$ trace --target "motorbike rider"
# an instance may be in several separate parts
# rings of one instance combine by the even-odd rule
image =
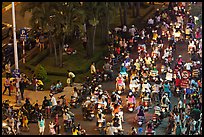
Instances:
[[[148,123],[147,122],[146,131],[145,130],[146,134],[150,133],[154,134],[155,132],[153,129],[154,125],[153,127],[153,123],[151,119],[150,119]]]
[[[131,90],[130,89],[129,93],[126,98],[127,102],[127,104],[128,108],[130,104],[134,104],[135,107],[136,101],[135,96],[133,94]]]
[[[116,89],[119,89],[119,85],[120,87],[121,85],[122,89],[125,89],[125,83],[123,78],[121,74],[119,73],[117,78],[116,79]]]
[[[143,119],[144,121],[145,117],[144,112],[144,108],[141,103],[140,104],[136,109],[137,110],[138,110],[137,116],[141,116]]]
[[[115,132],[113,125],[113,123],[107,122],[107,126],[105,131],[106,133],[106,135],[114,135],[114,130]]]
[[[103,66],[103,68],[106,74],[107,73],[109,75],[111,80],[113,79],[113,73],[112,66],[107,60],[106,62]]]
[[[88,108],[89,108],[91,104],[91,100],[90,97],[85,98],[88,99],[83,103],[82,112],[84,112],[85,117],[89,111],[88,112]]]
[[[167,110],[169,110],[170,101],[167,94],[165,93],[162,97],[161,102],[161,106],[167,106]]]

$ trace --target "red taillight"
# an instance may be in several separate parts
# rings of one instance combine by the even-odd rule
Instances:
[[[146,102],[143,104],[146,106],[149,104]]]

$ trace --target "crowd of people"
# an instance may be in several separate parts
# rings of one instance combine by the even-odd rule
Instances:
[[[124,115],[125,109],[130,112],[135,113],[135,120],[138,125],[133,127],[128,131],[130,135],[141,135],[145,126],[144,134],[149,135],[157,135],[155,128],[161,124],[164,118],[168,119],[168,123],[166,129],[166,134],[181,135],[202,135],[202,63],[201,59],[202,45],[202,26],[197,26],[195,19],[190,12],[185,9],[185,2],[170,2],[168,8],[161,10],[157,9],[153,17],[148,18],[146,28],[137,28],[133,25],[129,28],[125,25],[121,28],[115,28],[109,37],[113,39],[109,44],[109,56],[105,57],[105,63],[103,67],[103,76],[98,72],[94,63],[90,66],[91,70],[92,78],[87,78],[81,90],[74,88],[72,97],[76,99],[75,102],[65,102],[64,97],[60,97],[63,101],[59,101],[53,96],[53,91],[57,91],[62,89],[62,85],[60,81],[51,85],[51,90],[50,99],[44,98],[41,111],[39,108],[37,102],[31,110],[28,97],[23,109],[28,111],[19,110],[14,114],[10,105],[7,110],[1,111],[8,116],[5,121],[9,121],[12,133],[16,134],[20,132],[19,127],[28,128],[28,120],[34,120],[26,114],[32,114],[33,117],[36,116],[39,129],[39,134],[44,134],[45,124],[45,117],[55,119],[49,123],[50,134],[60,134],[59,129],[59,117],[62,116],[65,131],[71,128],[72,135],[87,135],[86,131],[81,127],[80,123],[75,127],[74,115],[70,110],[81,98],[82,104],[82,111],[84,119],[91,120],[96,116],[96,129],[103,135],[120,135],[124,134],[123,122],[125,122]],[[115,80],[115,90],[111,92],[105,90],[100,81],[105,81],[109,78],[110,81]],[[187,46],[188,52],[184,56],[190,56],[190,60],[184,61],[182,55],[176,55],[178,45]],[[21,75],[20,88],[21,99],[25,99],[23,95],[26,84],[30,84],[25,75]],[[68,86],[72,86],[75,78],[75,74],[68,70],[67,81]],[[10,96],[11,92],[9,74],[7,74],[4,93],[8,88]],[[150,120],[144,115],[152,108],[155,110]],[[108,122],[106,118],[110,113],[112,117]],[[114,65],[119,65],[121,69],[115,70]],[[127,95],[124,102],[123,94]],[[134,53],[134,49],[137,49],[137,53]],[[177,101],[172,102],[174,97]],[[114,77],[115,72],[118,75]],[[5,108],[6,102],[3,106]]]

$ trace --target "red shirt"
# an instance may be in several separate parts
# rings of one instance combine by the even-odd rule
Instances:
[[[181,79],[177,78],[175,80],[175,86],[180,86],[181,84]]]
[[[57,117],[55,117],[55,125],[57,125],[58,127],[59,123],[59,118]]]

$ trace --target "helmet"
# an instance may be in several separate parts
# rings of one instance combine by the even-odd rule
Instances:
[[[90,97],[85,98],[88,100],[90,100]]]
[[[115,116],[118,117],[120,115],[117,113],[115,113]]]
[[[197,64],[200,64],[200,61],[197,61]]]
[[[104,93],[101,91],[100,90],[99,95],[102,95]]]
[[[183,56],[180,55],[177,57],[181,58]]]
[[[102,88],[102,85],[98,85],[98,88]]]
[[[123,66],[124,66],[124,63],[120,64]]]
[[[95,89],[97,92],[98,88],[98,87],[96,87]]]
[[[131,26],[134,27],[134,25]]]
[[[133,95],[132,94],[132,92],[129,92],[129,96]]]

